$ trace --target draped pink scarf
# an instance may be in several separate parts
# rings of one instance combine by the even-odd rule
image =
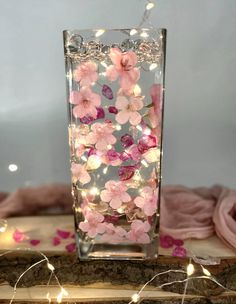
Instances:
[[[236,190],[231,190],[221,186],[214,186],[210,188],[195,188],[193,189],[178,185],[176,186],[165,186],[162,188],[161,207],[161,232],[165,234],[169,234],[173,237],[183,239],[191,238],[204,239],[215,233],[225,242],[232,247],[236,249]]]

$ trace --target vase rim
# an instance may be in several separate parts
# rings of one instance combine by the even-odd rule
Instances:
[[[80,29],[76,28],[72,29],[67,29],[63,30],[63,33],[71,33],[80,32],[89,31],[93,31],[95,32],[100,30],[109,31],[129,31],[133,30],[142,31],[151,31],[155,30],[162,31],[167,31],[167,29],[166,28],[158,27],[131,27],[129,28],[90,28]]]

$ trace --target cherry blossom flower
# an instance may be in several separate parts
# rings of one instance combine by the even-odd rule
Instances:
[[[127,234],[127,238],[131,241],[138,243],[144,243],[142,244],[150,243],[150,238],[147,233],[150,229],[151,228],[150,224],[146,221],[144,222],[140,220],[134,220],[131,225],[131,229]]]
[[[118,96],[116,102],[116,107],[120,110],[118,114],[116,116],[116,121],[121,124],[125,124],[129,121],[132,125],[136,125],[140,123],[142,118],[141,113],[137,112],[143,108],[143,100],[142,102],[143,97],[140,97],[130,96],[129,100],[127,97],[123,96]]]
[[[88,115],[95,119],[97,118],[97,108],[95,107],[99,107],[101,103],[101,99],[100,95],[97,94],[92,92],[92,90],[88,87],[83,87],[78,91],[72,91],[70,95],[70,103],[74,104],[75,106],[73,109],[73,115],[77,118],[82,118],[87,115]]]
[[[116,140],[115,136],[112,135],[114,129],[110,123],[94,123],[91,128],[92,132],[89,133],[87,137],[87,142],[90,144],[95,144],[96,149],[103,151],[105,150],[105,151],[109,149],[109,145],[111,145],[115,144]]]
[[[120,243],[124,241],[125,239],[126,234],[127,234],[126,230],[121,227],[117,226],[116,228],[112,223],[105,223],[105,233],[102,235],[101,240],[101,241],[111,243]]]
[[[110,206],[115,209],[119,208],[122,204],[122,203],[126,203],[130,201],[131,199],[130,195],[125,191],[127,191],[127,187],[126,186],[123,182],[117,181],[107,181],[105,185],[106,190],[101,191],[101,199],[105,202],[109,202]]]
[[[154,190],[148,186],[145,186],[141,191],[141,195],[135,198],[134,202],[136,206],[142,209],[144,213],[148,216],[155,214],[157,207],[157,192],[158,191]]]
[[[86,213],[85,217],[85,221],[81,222],[80,221],[79,227],[82,231],[87,233],[87,235],[91,238],[93,238],[98,235],[96,234],[101,234],[105,232],[105,224],[103,223],[104,219],[104,216],[101,214],[95,211],[90,211]]]
[[[108,66],[106,73],[107,78],[111,81],[115,81],[120,75],[120,85],[122,89],[127,90],[128,90],[134,86],[140,77],[140,73],[139,69],[135,66],[137,63],[137,58],[136,54],[132,51],[124,52],[123,54],[120,49],[116,48],[111,48],[109,56],[113,64],[113,65]]]
[[[83,184],[89,183],[91,179],[91,178],[86,169],[85,166],[84,166],[80,164],[77,164],[73,162],[72,161],[71,168],[73,182],[77,182],[78,181],[82,183]]]
[[[74,77],[75,81],[80,82],[80,85],[83,86],[89,86],[93,83],[97,81],[98,77],[97,69],[97,65],[96,63],[91,61],[81,63],[75,70],[74,73]]]

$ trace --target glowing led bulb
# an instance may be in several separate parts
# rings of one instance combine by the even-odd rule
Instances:
[[[105,33],[105,30],[104,29],[100,29],[96,31],[98,32],[95,33],[95,37],[99,37]]]
[[[84,155],[80,158],[84,161],[87,161],[87,157]]]
[[[209,276],[210,278],[211,274],[207,269],[202,266],[203,273],[207,276]]]
[[[141,31],[143,32],[139,35],[144,38],[150,37],[149,36],[149,34],[145,31]]]
[[[8,224],[7,225],[7,220],[1,219],[0,220],[0,233],[2,233],[6,231]]]
[[[151,63],[149,67],[150,72],[151,71],[157,68],[158,64],[157,66],[157,63]]]
[[[144,159],[140,162],[146,167],[148,167],[149,166],[145,159]]]
[[[103,174],[106,174],[108,170],[108,167],[105,167],[103,170]]]
[[[63,295],[61,291],[57,296],[57,303],[59,303],[59,304],[63,301],[62,300]]]
[[[90,194],[93,195],[98,195],[99,193],[99,191],[97,187],[92,187],[90,190]]]
[[[152,10],[150,9],[154,8],[154,6],[155,6],[153,2],[149,2],[148,4],[147,2],[146,9],[147,10]]]
[[[143,131],[141,126],[139,125],[136,126],[137,130],[142,131]]]
[[[131,29],[130,32],[130,36],[132,36],[136,34],[137,34],[138,31],[135,29]]]
[[[82,190],[81,195],[82,197],[86,197],[86,192]]]
[[[107,145],[107,147],[109,150],[112,149],[112,145],[108,144],[110,145]]]
[[[11,172],[16,172],[18,170],[18,166],[15,164],[11,164],[8,166],[8,170]]]
[[[190,276],[193,274],[195,269],[193,264],[190,263],[187,267],[187,275]]]
[[[50,263],[47,263],[47,266],[49,270],[54,271],[55,270],[54,266]]]
[[[120,127],[122,126],[118,124],[115,126],[116,130],[120,131],[122,128]]]
[[[147,128],[146,128],[143,133],[146,135],[150,135],[151,133],[151,129]]]
[[[141,89],[139,85],[137,83],[134,87],[134,88],[133,92],[135,96],[140,96],[141,94]]]
[[[136,294],[133,294],[131,298],[132,300],[132,302],[137,303],[140,299],[140,295],[138,293],[134,293]]]
[[[105,61],[101,61],[101,63],[100,61],[101,65],[105,67],[106,69],[107,67],[107,65]]]

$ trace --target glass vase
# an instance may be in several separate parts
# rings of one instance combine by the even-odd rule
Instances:
[[[118,29],[116,30],[81,30],[64,31],[64,42],[67,86],[67,99],[69,118],[69,139],[75,222],[77,244],[80,260],[99,259],[152,259],[158,256],[159,209],[161,180],[162,135],[166,29]]]

